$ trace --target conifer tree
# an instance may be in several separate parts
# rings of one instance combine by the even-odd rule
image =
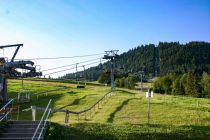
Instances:
[[[193,96],[194,97],[198,97],[199,96],[198,89],[197,90],[198,86],[196,80],[196,78],[193,72],[188,72],[187,75],[185,90],[186,95]]]
[[[210,97],[210,77],[208,73],[204,72],[203,72],[201,81],[201,85],[203,90],[202,91],[202,97],[206,97],[204,96],[209,97]]]

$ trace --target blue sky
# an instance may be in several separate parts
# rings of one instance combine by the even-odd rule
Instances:
[[[191,41],[205,41],[210,42],[210,0],[0,0],[0,39],[1,45],[17,43],[21,43],[25,44],[18,54],[17,58],[51,57],[62,56],[70,56],[88,54],[100,53],[106,50],[114,49],[118,49],[120,54],[132,48],[142,44],[147,44],[151,43],[158,44],[159,41],[177,41],[184,43]],[[82,61],[85,59],[77,59],[73,60],[49,61],[36,62],[42,65],[43,69]],[[9,50],[6,54],[10,54],[12,50]]]

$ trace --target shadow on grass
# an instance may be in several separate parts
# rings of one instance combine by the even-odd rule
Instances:
[[[109,118],[107,119],[107,123],[108,122],[112,123],[116,113],[121,111],[124,106],[128,104],[128,102],[132,100],[136,99],[138,98],[130,98],[132,99],[128,99],[124,101],[123,101],[121,105],[117,107],[115,111],[111,113]]]
[[[54,95],[42,96],[41,98],[37,99],[36,98],[32,98],[31,102],[19,104],[14,104],[19,106],[19,111],[21,111],[17,114],[17,112],[12,114],[12,119],[15,120],[17,119],[17,115],[19,116],[19,120],[32,120],[31,106],[43,107],[44,108],[46,107],[50,99],[52,99],[52,108],[56,107],[55,106],[55,102],[61,98],[62,98],[63,94],[58,94]],[[37,110],[36,116],[36,120],[40,120],[44,112],[43,110]]]
[[[59,99],[65,95],[61,94],[53,94],[55,95],[50,94],[46,96],[43,96],[39,97],[39,99],[38,100],[34,98],[32,100],[32,104],[34,104],[40,106],[46,106],[50,99],[52,99],[53,102],[51,103],[53,103],[52,106],[53,107],[54,107],[54,103],[58,100],[61,100]]]
[[[58,139],[67,140],[72,139],[81,140],[79,139],[86,140],[116,140],[120,139],[139,140],[194,140],[206,140],[210,139],[210,135],[209,135],[208,131],[201,131],[204,130],[209,130],[210,128],[209,126],[170,126],[166,125],[156,124],[156,126],[151,126],[149,129],[146,124],[139,124],[135,125],[129,124],[126,125],[122,124],[123,125],[119,124],[118,125],[110,123],[103,124],[99,123],[83,123],[73,124],[69,126],[62,126],[58,124],[52,123],[54,124],[51,124],[46,134],[46,140],[51,140]]]
[[[148,91],[148,88],[143,88],[145,87],[141,88],[135,88],[134,90],[146,92]]]
[[[75,105],[79,105],[80,101],[84,99],[88,96],[98,95],[96,94],[88,94],[90,95],[86,95],[81,98],[76,99],[71,103],[64,106],[58,109],[62,109],[65,108],[69,106]]]
[[[74,94],[73,95],[78,93],[79,92],[75,92],[71,91],[66,93],[70,94]]]
[[[128,91],[122,89],[118,89],[115,91],[119,91],[123,94],[130,94],[134,95],[136,93]]]

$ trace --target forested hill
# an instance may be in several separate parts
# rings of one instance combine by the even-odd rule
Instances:
[[[178,74],[182,74],[191,71],[201,75],[203,71],[210,73],[210,43],[204,42],[190,42],[186,44],[181,44],[178,42],[161,42],[156,46],[153,44],[146,45],[142,45],[132,49],[127,52],[120,55],[118,59],[116,59],[116,63],[117,73],[136,73],[140,71],[144,71],[145,75],[149,77],[160,75],[165,75],[165,74],[173,72]],[[86,79],[91,80],[97,80],[100,74],[110,69],[108,62],[103,64],[103,69],[98,66],[90,68],[86,70]],[[62,78],[75,79],[75,74],[67,74]],[[81,71],[76,75],[83,75]]]

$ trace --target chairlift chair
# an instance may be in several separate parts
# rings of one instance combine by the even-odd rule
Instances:
[[[82,75],[81,73],[78,80],[78,83],[77,88],[85,88],[86,85],[84,85],[86,84]],[[81,79],[83,79],[83,82],[82,81]],[[85,84],[83,85],[82,83],[83,83]]]

